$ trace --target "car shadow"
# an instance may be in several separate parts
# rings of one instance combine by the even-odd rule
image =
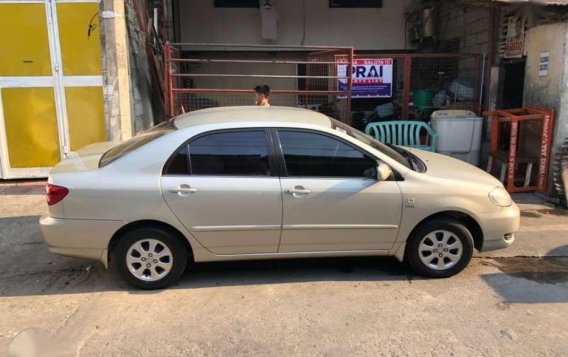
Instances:
[[[39,216],[0,217],[0,247],[3,257],[0,261],[0,297],[63,294],[73,294],[110,291],[128,291],[132,293],[156,293],[133,289],[122,280],[113,266],[107,271],[100,262],[60,256],[49,252],[41,237],[38,222]],[[324,258],[202,263],[190,263],[181,280],[170,289],[191,289],[226,286],[337,281],[400,281],[415,279],[412,271],[405,265],[389,257],[358,257],[354,258]]]
[[[355,258],[323,258],[284,260],[200,263],[190,263],[180,281],[167,289],[187,290],[220,287],[324,282],[399,281],[411,281],[416,278],[407,266],[387,257],[357,257]],[[116,291],[126,291],[132,294],[157,294],[164,290],[146,291],[132,288],[122,280],[113,266],[107,270],[99,263],[70,258],[72,265],[67,268],[52,271],[45,270],[14,276],[0,275],[0,297],[8,297],[42,295],[73,294]]]
[[[180,281],[179,287],[203,288],[221,286],[297,283],[335,281],[394,281],[411,280],[415,278],[414,274],[406,264],[402,264],[392,257],[347,257],[343,258],[315,258],[249,261],[205,263],[191,263],[188,267],[184,276]]]

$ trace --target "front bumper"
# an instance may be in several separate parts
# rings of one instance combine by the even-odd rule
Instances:
[[[497,212],[477,215],[483,232],[483,244],[480,251],[484,252],[506,248],[514,242],[514,233],[518,231],[520,224],[520,211],[517,205],[514,203],[509,207],[505,207]]]
[[[107,266],[107,251],[109,243],[112,237],[126,222],[120,221],[96,220],[84,220],[55,218],[48,216],[42,216],[39,222],[43,238],[52,253],[63,255],[98,260]]]

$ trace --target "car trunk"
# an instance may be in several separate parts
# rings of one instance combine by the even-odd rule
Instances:
[[[68,154],[67,158],[58,163],[51,171],[50,174],[57,173],[94,170],[98,168],[100,159],[104,153],[115,145],[111,142],[101,142],[99,143],[91,144],[75,152],[72,152]]]

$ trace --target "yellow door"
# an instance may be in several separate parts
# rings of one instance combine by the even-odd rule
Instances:
[[[23,3],[18,4],[0,4],[0,124],[3,128],[4,137],[1,160],[3,177],[7,168],[19,169],[42,168],[53,166],[60,160],[60,146],[57,116],[55,105],[55,92],[48,35],[46,8],[44,4]]]
[[[19,76],[52,76],[52,71],[50,57],[50,52],[47,28],[45,4],[0,4],[0,77]]]
[[[70,151],[75,151],[92,143],[106,140],[106,131],[103,94],[99,18],[99,2],[94,0],[66,2],[52,1],[26,3],[25,1],[0,4],[0,178],[37,177],[46,176],[50,167],[54,166]]]
[[[60,158],[59,142],[55,107],[54,92],[53,88],[3,88],[1,93],[3,106],[5,127],[9,156],[10,168],[25,168],[50,167],[56,164]]]
[[[57,15],[65,89],[66,108],[71,151],[75,151],[89,144],[106,140],[106,131],[103,101],[100,36],[99,19],[99,3],[78,3],[57,3]]]

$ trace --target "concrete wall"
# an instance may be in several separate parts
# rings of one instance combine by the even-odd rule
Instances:
[[[560,147],[564,139],[568,137],[568,38],[568,23],[557,23],[538,26],[529,30],[527,37],[526,47],[527,57],[524,90],[524,103],[553,109],[556,114],[553,135],[553,151]],[[539,76],[539,68],[540,52],[550,52],[549,71],[547,76]]]
[[[105,114],[107,126],[107,138],[112,141],[128,140],[133,134],[132,130],[130,96],[130,85],[128,53],[128,44],[125,14],[125,4],[123,0],[102,0],[101,5],[101,36],[103,59],[103,79],[105,103]]]
[[[532,104],[551,108],[558,112],[561,110],[561,97],[560,93],[565,90],[564,73],[564,59],[566,49],[564,37],[565,37],[567,28],[565,23],[540,26],[530,29],[527,36],[527,41],[526,45],[527,57],[525,78],[524,99],[525,104]],[[539,67],[540,53],[546,51],[550,52],[549,72],[547,76],[539,76]]]
[[[439,10],[439,16],[438,33],[441,41],[446,41],[458,38],[460,39],[459,51],[470,53],[485,53],[488,49],[488,38],[490,11],[488,8],[480,7],[467,7],[453,3],[443,3]]]
[[[373,49],[396,50],[405,48],[405,27],[404,14],[407,7],[416,3],[410,0],[386,0],[381,9],[329,9],[329,0],[272,0],[271,3],[277,8],[280,18],[278,25],[278,40],[273,44],[298,46],[303,44],[313,46],[319,45],[328,46],[352,46],[358,49]],[[181,42],[200,42],[266,44],[273,43],[261,39],[261,23],[259,9],[213,8],[213,0],[179,1]]]
[[[129,64],[131,99],[131,116],[133,133],[137,133],[148,128],[154,124],[155,112],[158,117],[160,114],[158,107],[159,103],[155,100],[157,95],[154,91],[148,58],[145,48],[145,37],[139,27],[132,1],[138,0],[127,0],[125,4],[126,6],[129,53]]]

